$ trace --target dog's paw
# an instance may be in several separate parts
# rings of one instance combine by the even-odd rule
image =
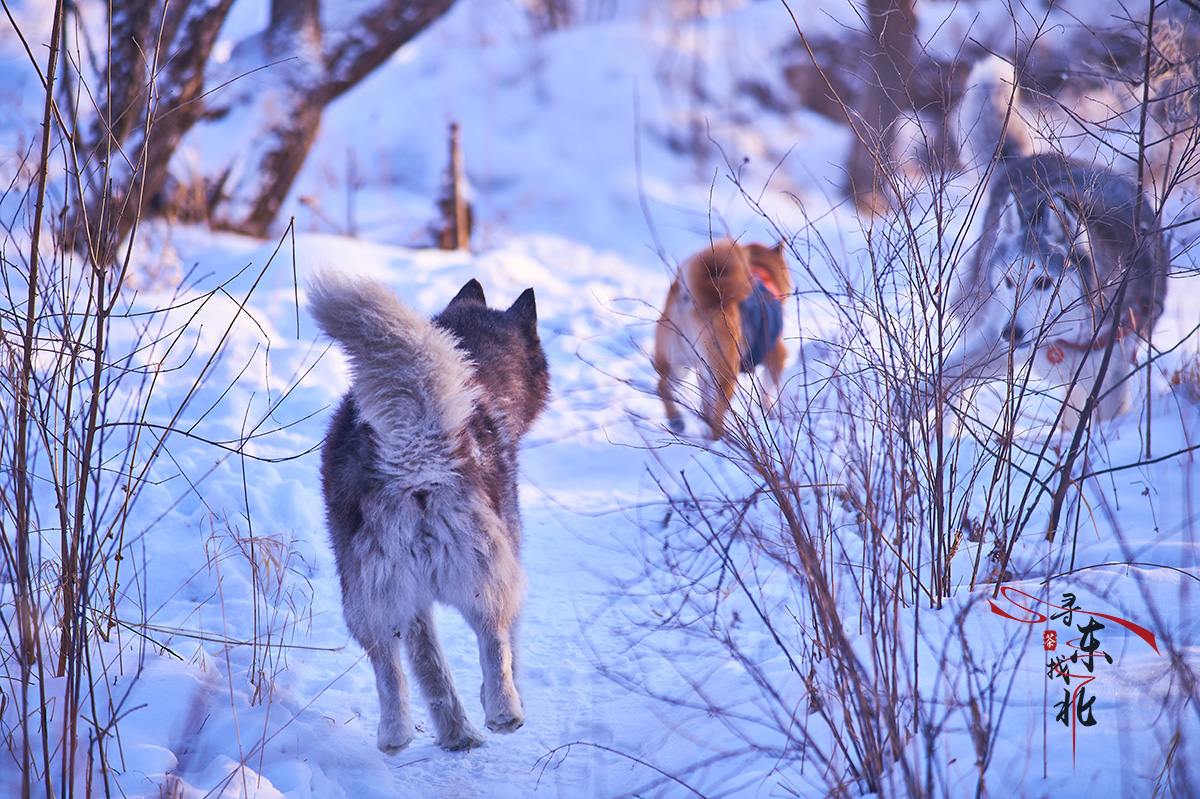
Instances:
[[[377,735],[377,747],[387,755],[396,755],[408,746],[414,738],[411,731],[381,723]]]
[[[513,733],[524,725],[524,717],[519,714],[504,714],[494,718],[490,718],[486,720],[486,727],[493,732],[502,733]]]
[[[471,725],[467,725],[466,727],[451,734],[440,737],[437,742],[440,747],[448,751],[464,751],[480,747],[486,742],[486,737]]]

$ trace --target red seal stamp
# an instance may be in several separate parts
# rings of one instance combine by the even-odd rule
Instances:
[[[1057,632],[1054,630],[1045,630],[1043,634],[1043,639],[1044,649],[1047,651],[1055,651],[1057,644]]]

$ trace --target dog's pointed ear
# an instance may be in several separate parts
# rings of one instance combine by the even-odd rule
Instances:
[[[486,299],[481,285],[476,279],[471,278],[460,290],[450,302],[447,307],[450,307],[461,302],[475,302],[486,305]]]
[[[1082,218],[1075,210],[1065,203],[1060,203],[1047,209],[1048,237],[1051,243],[1060,245],[1068,250],[1081,247],[1088,248],[1089,242],[1087,231]]]
[[[534,290],[530,288],[524,291],[514,302],[506,312],[506,314],[528,328],[536,330],[537,314]]]
[[[1021,232],[1023,225],[1022,215],[1019,206],[1015,199],[1011,199],[1004,207],[1000,215],[998,222],[998,229],[1001,236],[1006,238],[1015,237]]]

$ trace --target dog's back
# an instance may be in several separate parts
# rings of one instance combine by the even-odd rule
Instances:
[[[337,479],[341,468],[356,476],[371,466],[395,488],[411,492],[448,485],[482,465],[491,483],[504,481],[518,441],[544,407],[548,386],[546,362],[536,332],[536,314],[532,292],[528,290],[506,313],[487,308],[480,284],[471,280],[438,316],[429,321],[413,312],[380,284],[325,275],[310,287],[310,310],[324,332],[342,345],[350,359],[353,385],[336,414],[325,449],[327,487],[338,491],[346,481]],[[488,494],[495,497],[498,487],[489,484]]]
[[[682,264],[670,286],[662,314],[656,326],[653,364],[658,376],[658,393],[664,404],[670,428],[679,433],[683,428],[682,416],[675,399],[675,388],[688,368],[698,370],[699,412],[716,440],[724,434],[723,418],[728,410],[739,373],[765,362],[772,385],[771,392],[760,391],[764,411],[770,408],[779,388],[786,350],[781,340],[782,322],[781,297],[791,290],[791,278],[782,254],[783,242],[772,248],[756,244],[743,245],[727,238],[709,244]]]
[[[751,372],[768,358],[779,340],[783,329],[782,300],[791,290],[791,277],[783,256],[783,244],[782,240],[774,248],[754,243],[744,246],[748,267],[752,276],[753,289],[750,295],[739,304],[742,331],[741,352],[741,371]]]

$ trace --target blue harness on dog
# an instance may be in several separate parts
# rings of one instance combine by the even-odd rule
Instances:
[[[742,353],[741,371],[750,372],[764,360],[768,352],[772,349],[782,330],[782,304],[764,282],[756,277],[751,295],[739,304],[743,337],[744,349]]]

